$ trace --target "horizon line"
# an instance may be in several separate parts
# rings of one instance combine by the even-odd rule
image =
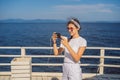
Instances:
[[[68,21],[67,19],[66,20],[65,19],[39,19],[39,18],[38,19],[22,19],[22,18],[9,18],[9,19],[0,19],[0,23],[1,21],[6,21],[9,20],[10,22],[15,22],[15,21],[17,22],[17,21],[23,21],[24,22],[24,21],[34,21],[37,20],[37,21],[45,21],[46,20],[46,21],[49,20],[49,21],[64,21],[65,22],[65,21]],[[100,20],[100,21],[97,20],[97,21],[80,21],[80,22],[117,22],[120,23],[120,21],[104,21],[104,20],[102,21]],[[11,20],[11,21],[10,20]],[[12,21],[13,20],[13,21]]]

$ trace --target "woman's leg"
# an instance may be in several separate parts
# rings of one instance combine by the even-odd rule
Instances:
[[[65,62],[63,65],[63,69],[62,80],[68,80],[68,75],[67,77],[68,72],[67,65]]]
[[[71,64],[71,68],[69,74],[69,80],[82,80],[82,72],[80,66],[80,64]]]

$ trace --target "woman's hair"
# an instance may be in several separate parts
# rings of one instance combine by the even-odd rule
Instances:
[[[78,19],[76,18],[72,18],[68,21],[67,26],[70,24],[74,24],[77,29],[78,27],[80,31],[81,28],[80,23]]]

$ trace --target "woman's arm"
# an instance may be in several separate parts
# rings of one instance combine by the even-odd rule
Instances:
[[[61,54],[64,50],[64,49],[60,47],[58,50],[57,45],[56,43],[54,44],[53,45],[54,56],[55,54],[56,56]]]
[[[53,47],[54,55],[56,55],[56,56],[62,53],[64,49],[60,47],[58,50],[56,42],[57,37],[55,33],[53,33],[52,37],[53,43]]]
[[[68,43],[67,39],[63,38],[62,37],[62,41],[61,41],[63,45],[67,48],[73,59],[76,63],[79,61],[83,54],[86,48],[86,46],[81,47],[79,48],[77,53],[74,51]]]
[[[71,55],[73,59],[76,63],[80,60],[86,48],[87,47],[81,47],[79,48],[77,53],[75,53],[73,49],[68,45],[66,46]]]

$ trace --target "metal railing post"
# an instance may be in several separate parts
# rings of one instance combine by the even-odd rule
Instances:
[[[21,48],[21,57],[25,57],[26,53],[25,48]]]
[[[100,69],[99,74],[104,74],[104,59],[105,51],[106,50],[102,49],[100,51]]]

